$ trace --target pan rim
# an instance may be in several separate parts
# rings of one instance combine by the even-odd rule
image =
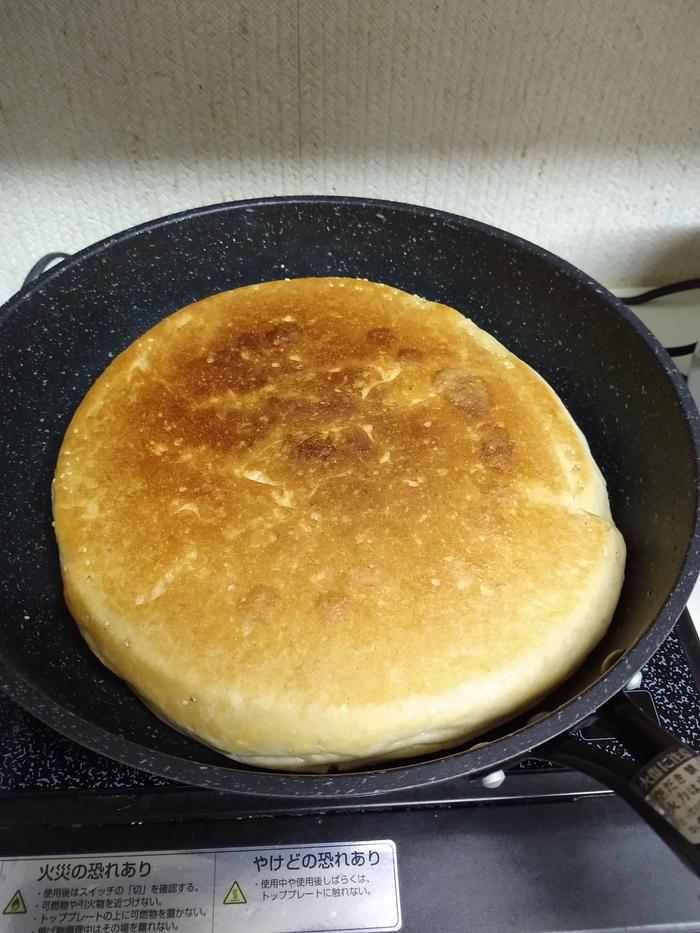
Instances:
[[[291,205],[329,205],[383,209],[441,220],[456,226],[470,228],[513,245],[547,262],[581,287],[595,290],[632,328],[653,353],[671,385],[686,421],[694,451],[695,490],[694,521],[677,578],[648,630],[618,662],[583,691],[544,718],[479,747],[449,751],[419,762],[400,762],[376,770],[318,775],[256,770],[235,762],[210,765],[149,748],[97,725],[64,708],[40,688],[18,675],[10,663],[0,656],[0,686],[22,707],[62,734],[97,753],[108,756],[136,768],[187,783],[246,794],[268,796],[329,798],[375,796],[489,771],[536,750],[539,745],[571,729],[621,689],[651,657],[671,631],[688,600],[700,567],[700,417],[683,379],[670,357],[638,317],[619,299],[572,264],[524,238],[471,218],[424,206],[382,199],[328,195],[296,195],[247,199],[191,208],[141,223],[89,245],[24,286],[0,308],[0,327],[33,293],[86,258],[97,256],[114,245],[147,232],[207,214]]]

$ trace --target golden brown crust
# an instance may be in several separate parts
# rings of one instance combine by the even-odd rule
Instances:
[[[118,357],[90,390],[68,429],[56,470],[54,513],[68,604],[94,651],[166,718],[232,756],[284,768],[391,755],[453,742],[529,705],[568,673],[602,635],[614,609],[621,582],[625,546],[610,520],[604,484],[580,433],[553,392],[532,370],[454,310],[372,282],[328,278],[272,282],[215,295],[166,318]]]

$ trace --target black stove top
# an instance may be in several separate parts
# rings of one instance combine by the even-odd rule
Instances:
[[[415,931],[589,931],[700,931],[700,884],[621,800],[592,779],[532,757],[484,780],[461,779],[390,795],[350,800],[304,801],[236,795],[184,786],[104,758],[60,736],[17,706],[10,698],[0,694],[0,888],[5,857],[91,852],[136,852],[271,845],[332,844],[341,840],[392,839],[396,846],[404,930]],[[700,642],[686,612],[672,634],[642,672],[642,680],[628,693],[690,747],[700,748]],[[580,731],[580,740],[626,755],[616,740],[585,724]],[[19,922],[0,915],[0,931],[24,931]]]

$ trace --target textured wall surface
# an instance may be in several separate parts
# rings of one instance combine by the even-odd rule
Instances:
[[[125,227],[171,211],[222,200],[281,193],[338,193],[410,200],[463,213],[511,230],[549,247],[608,284],[648,284],[700,273],[700,4],[695,0],[201,0],[1,0],[0,15],[0,301],[14,291],[31,261],[46,250],[74,250]]]

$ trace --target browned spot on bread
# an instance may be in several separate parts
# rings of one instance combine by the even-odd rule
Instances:
[[[182,386],[187,387],[194,398],[220,395],[230,390],[236,393],[245,393],[258,390],[268,383],[268,377],[264,370],[252,362],[242,358],[238,351],[222,342],[213,343],[207,355],[193,358],[190,352],[183,352],[178,362],[178,377]]]
[[[265,585],[260,585],[251,588],[240,600],[238,606],[242,620],[248,622],[264,621],[269,615],[280,603],[281,599],[279,593],[274,589]]]
[[[335,445],[329,437],[325,437],[321,435],[310,435],[292,447],[290,452],[292,456],[300,460],[315,461],[325,461],[329,459],[335,451]]]
[[[280,396],[271,394],[264,401],[266,414],[275,422],[291,418],[309,421],[319,414],[320,402],[296,396]]]
[[[367,341],[373,345],[382,348],[386,348],[396,341],[396,336],[393,330],[388,327],[377,327],[369,330],[366,335]]]
[[[368,377],[368,372],[355,367],[344,367],[337,370],[333,370],[329,371],[323,375],[323,381],[334,395],[354,395],[358,386]]]
[[[263,343],[262,337],[260,335],[250,332],[244,332],[239,335],[236,342],[239,349],[258,352],[262,349]]]
[[[265,412],[270,419],[272,423],[285,422],[289,424],[304,423],[311,427],[324,427],[328,419],[344,415],[352,409],[354,403],[348,396],[338,393],[325,393],[319,397],[308,399],[301,396],[270,396],[264,400]]]
[[[348,594],[335,591],[328,591],[319,594],[316,598],[315,603],[322,620],[327,623],[339,622],[342,619],[350,605],[350,598]]]
[[[443,369],[436,373],[433,383],[439,394],[455,407],[465,414],[476,419],[484,418],[488,412],[490,407],[488,392],[485,382],[465,369],[458,367],[452,367]]]
[[[351,428],[343,433],[342,440],[343,450],[352,455],[364,455],[370,452],[373,448],[373,444],[368,435],[364,430],[357,428]]]
[[[493,425],[483,437],[481,445],[481,450],[484,460],[491,469],[504,470],[511,461],[514,449],[514,444],[508,433],[503,427]]]
[[[397,358],[400,362],[407,363],[417,363],[422,361],[424,357],[424,353],[419,349],[411,347],[403,347],[398,350]]]
[[[301,338],[302,332],[298,324],[291,322],[285,322],[283,321],[266,331],[265,335],[269,343],[275,346],[289,345],[297,342]]]

